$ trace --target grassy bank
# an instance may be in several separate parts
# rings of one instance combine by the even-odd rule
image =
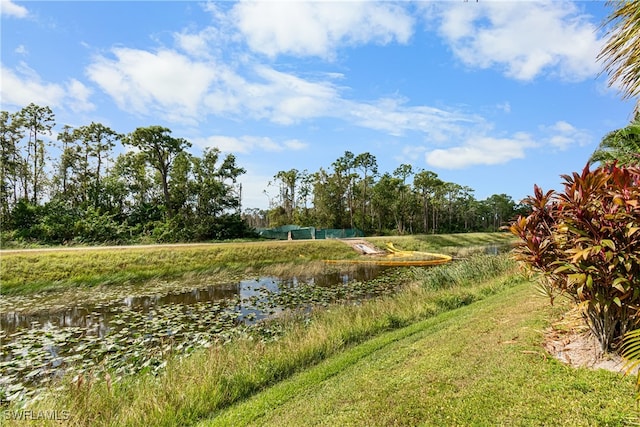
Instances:
[[[187,245],[152,246],[147,247],[83,248],[71,250],[52,250],[0,251],[0,295],[27,295],[43,291],[57,291],[70,288],[104,286],[138,283],[156,279],[175,279],[187,275],[220,275],[222,280],[227,280],[232,274],[268,274],[281,275],[310,272],[327,267],[320,261],[327,259],[346,259],[358,257],[356,253],[346,245],[334,240],[312,241],[281,241]],[[408,250],[439,250],[482,245],[503,242],[510,237],[503,233],[470,233],[464,234],[372,238],[374,243],[383,248],[387,241],[392,241],[400,248]]]
[[[405,328],[387,333],[352,348],[214,415],[199,426],[264,425],[292,426],[313,425],[486,425],[607,426],[637,425],[633,394],[633,379],[603,370],[574,369],[550,358],[541,347],[542,330],[554,313],[545,300],[534,295],[530,284],[524,283],[478,303],[413,324]]]
[[[348,258],[356,255],[349,247],[337,241],[318,241],[228,243],[218,244],[113,248],[46,251],[0,252],[2,268],[0,272],[1,295],[24,295],[41,291],[61,290],[65,288],[81,286],[115,285],[157,279],[177,278],[185,274],[196,275],[237,272],[252,272],[276,264],[298,265],[330,258]]]
[[[399,330],[420,321],[485,298],[490,295],[513,286],[521,280],[513,275],[514,264],[506,256],[498,257],[478,257],[452,265],[431,269],[411,269],[406,271],[410,283],[405,290],[391,297],[369,301],[356,305],[332,306],[315,314],[310,321],[301,322],[295,318],[283,319],[279,326],[284,332],[277,340],[265,342],[253,336],[198,352],[185,359],[170,361],[166,369],[157,376],[135,375],[113,384],[103,380],[70,384],[63,389],[37,403],[33,410],[66,409],[72,416],[70,425],[187,425],[192,424],[314,365],[388,331]]]
[[[488,245],[507,245],[515,241],[514,236],[509,233],[459,233],[455,234],[418,235],[408,236],[392,236],[370,237],[365,239],[380,247],[384,247],[387,242],[391,242],[404,250],[431,252],[439,252],[451,255],[460,255]]]

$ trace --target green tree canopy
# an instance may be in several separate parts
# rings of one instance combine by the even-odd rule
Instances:
[[[177,156],[187,148],[191,146],[189,142],[182,138],[175,138],[171,136],[171,130],[160,126],[139,127],[125,137],[123,141],[126,144],[136,148],[144,155],[149,165],[159,172],[163,191],[165,207],[170,218],[173,214],[169,182],[170,171],[173,162]]]

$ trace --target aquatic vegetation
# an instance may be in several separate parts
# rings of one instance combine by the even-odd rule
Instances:
[[[280,340],[291,320],[305,324],[317,307],[332,307],[336,304],[361,307],[367,299],[392,295],[409,283],[421,282],[429,289],[428,268],[382,269],[367,265],[327,266],[322,260],[340,253],[346,245],[336,242],[306,251],[315,244],[284,243],[274,245],[248,244],[248,248],[237,248],[231,244],[227,253],[212,245],[182,248],[172,255],[168,249],[151,249],[148,271],[130,275],[129,266],[141,269],[146,249],[110,249],[71,253],[62,256],[36,255],[22,256],[13,264],[13,275],[21,276],[18,270],[25,269],[26,276],[16,281],[15,288],[0,300],[0,400],[3,406],[16,407],[35,402],[44,395],[43,390],[61,391],[70,384],[91,384],[104,380],[111,384],[120,384],[125,378],[161,375],[168,365],[207,347],[216,348],[241,338],[265,343]],[[60,272],[68,267],[72,263],[78,270],[68,278],[20,289],[19,281],[28,282],[42,269],[51,268]],[[385,325],[398,327],[409,320],[390,314],[379,320]],[[346,343],[361,335],[349,333],[340,339]],[[157,272],[176,265],[164,275]],[[82,261],[71,261],[73,257],[81,254]],[[242,262],[253,257],[253,261],[243,267]],[[452,280],[446,275],[432,280]],[[109,267],[115,256],[120,262]],[[494,265],[485,262],[487,269],[494,269]],[[57,259],[63,263],[57,267],[53,264]],[[3,275],[6,258],[3,253]]]
[[[237,336],[224,345],[213,345],[209,348],[193,351],[189,357],[169,359],[166,366],[154,375],[131,375],[112,385],[105,379],[95,380],[87,379],[80,385],[66,381],[61,383],[61,390],[42,394],[42,399],[29,407],[34,410],[58,407],[68,409],[73,415],[72,425],[84,426],[113,425],[190,425],[291,376],[383,333],[428,319],[451,308],[477,301],[521,283],[525,279],[514,275],[515,262],[494,263],[479,259],[469,271],[486,265],[484,274],[476,273],[476,277],[494,277],[490,280],[459,280],[452,286],[432,287],[420,274],[418,269],[400,269],[387,271],[390,281],[399,280],[402,284],[396,293],[378,298],[334,304],[308,312],[304,310],[284,311],[271,321],[256,323],[261,329]],[[458,263],[433,268],[447,270]],[[462,267],[453,277],[466,271]],[[473,260],[464,260],[460,264],[469,263]]]
[[[22,318],[22,327],[12,324],[10,329],[4,328],[0,337],[1,348],[0,353],[0,398],[4,401],[24,401],[37,396],[37,391],[55,384],[55,380],[65,375],[78,379],[87,375],[103,376],[108,372],[115,383],[123,377],[140,372],[156,373],[165,366],[169,358],[186,356],[194,350],[224,343],[239,335],[252,334],[260,339],[270,340],[275,339],[274,328],[260,321],[283,311],[296,310],[307,312],[314,306],[326,306],[332,303],[358,302],[364,299],[391,293],[402,281],[399,276],[391,273],[371,280],[352,280],[350,275],[336,275],[329,284],[323,277],[307,280],[283,280],[272,277],[244,281],[221,290],[216,286],[178,291],[175,287],[163,295],[137,297],[137,304],[133,304],[135,297],[92,305],[77,318],[58,316],[54,310],[34,314],[34,318],[50,320],[32,320],[28,315]],[[376,274],[365,268],[360,276],[372,276]],[[204,300],[198,301],[195,295],[203,294]]]

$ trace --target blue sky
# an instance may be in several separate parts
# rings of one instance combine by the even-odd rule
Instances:
[[[79,126],[98,121],[124,134],[140,126],[161,125],[192,142],[194,155],[210,145],[235,156],[248,173],[242,177],[244,207],[268,208],[266,190],[273,196],[277,190],[266,185],[278,171],[293,169],[313,171],[328,167],[347,150],[357,155],[367,151],[376,157],[381,172],[391,172],[402,163],[436,172],[441,179],[474,188],[477,200],[505,192],[517,201],[532,193],[534,183],[546,188],[560,188],[560,175],[581,169],[605,133],[628,124],[634,105],[622,101],[616,88],[609,88],[596,58],[606,34],[601,25],[609,10],[603,2],[529,1],[305,2],[85,1],[1,1],[1,109],[13,112],[32,102],[53,108],[59,132],[63,125]]]

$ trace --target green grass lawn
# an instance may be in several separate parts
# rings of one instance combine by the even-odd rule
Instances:
[[[537,296],[528,282],[473,304],[380,336],[348,350],[213,416],[199,425],[204,426],[229,425],[268,425],[289,426],[312,425],[532,425],[540,426],[628,425],[635,419],[633,379],[603,370],[574,369],[550,358],[542,348],[543,330],[558,310],[549,308],[547,301]]]
[[[515,237],[510,233],[497,233],[466,233],[444,234],[428,234],[405,236],[389,236],[369,237],[365,239],[381,248],[385,247],[387,242],[392,242],[400,248],[404,250],[422,251],[429,252],[436,252],[440,251],[449,254],[456,254],[463,248],[463,252],[474,247],[490,245],[503,245],[515,242]]]

